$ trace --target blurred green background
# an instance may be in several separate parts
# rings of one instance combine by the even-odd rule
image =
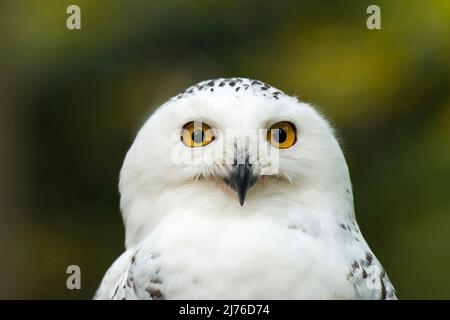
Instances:
[[[208,78],[242,76],[262,80],[318,106],[333,123],[342,139],[353,182],[358,220],[367,240],[385,267],[401,298],[450,298],[450,1],[262,1],[137,1],[88,0],[66,1],[20,1],[1,1],[0,13],[0,298],[91,298],[105,271],[123,249],[124,235],[118,204],[117,179],[123,158],[137,130],[151,110],[189,85]],[[66,27],[66,8],[70,3],[81,6],[82,30],[70,32]],[[66,266],[78,264],[82,271],[82,290],[69,291],[66,287]],[[370,3],[381,6],[382,30],[366,29],[366,8]]]

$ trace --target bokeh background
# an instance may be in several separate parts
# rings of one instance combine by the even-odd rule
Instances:
[[[353,182],[358,220],[366,238],[384,265],[401,298],[450,298],[450,0],[373,1],[275,1],[255,0],[175,1],[103,0],[49,1],[5,0],[0,6],[0,298],[91,298],[105,271],[123,249],[124,234],[118,204],[117,179],[123,158],[143,120],[154,108],[189,85],[208,78],[242,76],[260,79],[318,106],[332,121],[342,139]],[[66,27],[66,8],[70,3],[81,6],[82,30],[70,32]],[[82,271],[82,290],[69,291],[66,287],[66,266],[78,264]],[[366,8],[370,3],[381,6],[382,30],[366,29]]]

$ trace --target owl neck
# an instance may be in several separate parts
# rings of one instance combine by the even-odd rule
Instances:
[[[335,216],[337,220],[347,217],[354,218],[353,199],[351,188],[343,188],[331,185],[310,187],[306,188],[301,185],[290,184],[269,186],[262,184],[250,191],[244,205],[240,205],[236,194],[233,190],[208,183],[201,183],[197,182],[194,184],[179,186],[175,188],[159,189],[154,192],[136,193],[132,195],[122,194],[121,203],[122,214],[126,231],[126,247],[134,246],[145,239],[158,225],[165,221],[179,217],[185,218],[190,215],[196,218],[202,216],[208,219],[217,217],[218,222],[222,219],[237,218],[244,216],[260,217],[276,216],[282,219],[288,214],[301,215],[306,214]]]

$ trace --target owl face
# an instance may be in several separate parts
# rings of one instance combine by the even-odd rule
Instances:
[[[200,201],[210,192],[223,193],[225,199],[244,205],[247,195],[252,194],[252,199],[262,199],[271,193],[271,201],[277,193],[282,199],[284,191],[292,191],[292,185],[303,189],[320,188],[333,185],[340,177],[348,174],[344,157],[329,125],[312,107],[262,82],[243,78],[206,80],[189,88],[160,107],[148,120],[139,133],[127,156],[122,170],[120,187],[122,195],[132,189],[136,192],[140,190],[156,193],[166,190],[189,188],[192,196]]]

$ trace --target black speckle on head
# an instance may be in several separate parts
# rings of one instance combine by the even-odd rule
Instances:
[[[342,223],[341,222],[340,226],[342,229],[347,230],[345,225]]]
[[[254,95],[262,95],[268,98],[278,100],[283,93],[270,85],[257,80],[255,80],[244,78],[220,78],[216,79],[203,81],[188,88],[184,92],[177,96],[171,99],[177,99],[186,98],[195,94],[201,91],[207,90],[213,93],[218,88],[223,88],[227,86],[227,85],[232,88],[234,87],[236,92],[240,91],[240,94],[245,91],[250,92]],[[246,91],[251,87],[254,89],[252,90]],[[242,86],[244,89],[240,90]]]
[[[345,189],[348,194],[350,194],[350,192],[349,188],[347,188]]]

